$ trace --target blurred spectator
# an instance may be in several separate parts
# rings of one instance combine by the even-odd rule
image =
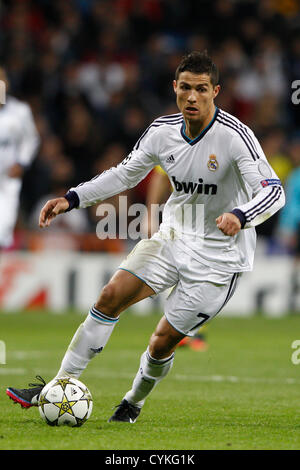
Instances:
[[[291,143],[289,148],[291,157],[295,167],[288,177],[286,184],[286,204],[280,213],[280,228],[283,239],[283,242],[289,251],[294,254],[300,259],[300,137],[297,135]]]
[[[261,141],[262,147],[267,158],[273,168],[283,184],[284,184],[289,174],[293,168],[293,164],[287,149],[288,144],[287,144],[285,131],[279,127],[270,128],[262,138]]]
[[[265,155],[283,184],[284,185],[293,168],[291,158],[289,153],[284,130],[279,127],[275,127],[270,129],[261,137],[261,144]],[[280,248],[276,239],[279,213],[274,215],[274,217],[269,219],[263,224],[257,228],[258,235],[266,237],[269,239],[268,248],[269,252],[280,250]]]
[[[0,249],[4,248],[8,248],[12,245],[14,238],[14,230],[16,223],[18,214],[21,189],[25,170],[30,167],[36,155],[40,141],[30,107],[26,102],[23,102],[8,94],[10,90],[10,84],[5,69],[0,66],[0,79],[2,88],[0,108],[0,210],[1,214],[0,237]]]
[[[96,124],[88,110],[81,102],[76,101],[74,102],[69,102],[67,113],[62,130],[61,137],[64,142],[64,147],[66,152],[71,158],[73,162],[75,171],[75,180],[77,184],[92,177],[91,170],[95,157],[96,153],[102,144],[101,133],[100,129],[96,127]]]

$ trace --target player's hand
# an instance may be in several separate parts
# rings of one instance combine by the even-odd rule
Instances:
[[[217,227],[222,231],[224,235],[230,236],[234,236],[235,235],[240,231],[241,227],[241,223],[237,216],[231,213],[223,213],[223,214],[219,216],[216,220]]]
[[[23,176],[24,170],[24,168],[19,164],[17,163],[9,167],[7,175],[12,178],[20,178]]]
[[[39,219],[39,225],[41,228],[48,227],[53,219],[59,214],[64,213],[69,207],[69,202],[63,197],[59,197],[61,198],[56,198],[48,201],[44,206],[41,211]]]

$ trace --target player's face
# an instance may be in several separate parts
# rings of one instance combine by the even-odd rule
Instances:
[[[189,71],[185,71],[179,74],[178,81],[174,80],[173,84],[176,97],[177,106],[183,115],[186,121],[197,121],[204,122],[207,116],[211,113],[214,108],[214,100],[219,92],[220,86],[213,86],[209,75],[205,74],[195,74]]]

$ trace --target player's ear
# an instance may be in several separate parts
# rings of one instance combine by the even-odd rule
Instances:
[[[177,91],[177,82],[174,78],[173,83],[173,89],[176,95]]]
[[[214,98],[216,98],[220,91],[220,85],[216,85],[214,88]]]

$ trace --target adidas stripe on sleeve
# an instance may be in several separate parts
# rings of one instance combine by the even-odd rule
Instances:
[[[243,229],[257,226],[266,220],[279,210],[285,204],[285,196],[280,180],[268,162],[260,145],[256,138],[250,129],[245,126],[240,125],[229,119],[224,116],[219,119],[224,119],[225,125],[229,125],[235,130],[237,135],[232,139],[231,151],[234,166],[241,177],[242,184],[246,184],[252,190],[253,198],[248,202],[234,208],[232,212],[238,216],[242,224]]]

